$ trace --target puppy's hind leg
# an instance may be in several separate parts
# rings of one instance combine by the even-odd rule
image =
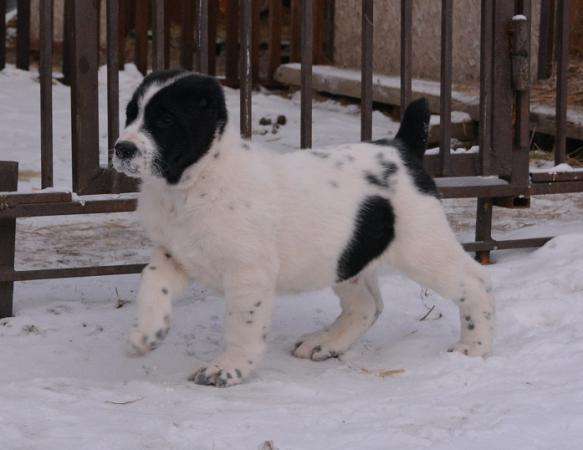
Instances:
[[[179,296],[189,282],[186,274],[174,260],[171,255],[162,248],[158,248],[154,252],[148,265],[144,268],[137,299],[138,307],[138,325],[131,333],[129,339],[133,354],[142,355],[156,348],[166,336],[169,331],[172,307],[171,302],[173,297]]]
[[[490,292],[490,283],[484,269],[468,255],[457,241],[446,220],[444,214],[441,212],[434,217],[435,221],[432,225],[431,232],[419,233],[398,237],[394,248],[389,255],[391,265],[426,287],[434,290],[442,296],[451,299],[459,306],[461,322],[461,340],[448,351],[459,351],[469,356],[488,356],[492,350],[494,322],[494,299]]]
[[[376,272],[372,269],[367,269],[363,272],[350,280],[335,285],[333,289],[341,301],[342,312],[335,322],[324,330],[303,336],[296,344],[293,352],[294,356],[319,361],[338,356],[350,348],[355,341],[365,334],[374,323],[383,310],[383,304],[377,281]]]

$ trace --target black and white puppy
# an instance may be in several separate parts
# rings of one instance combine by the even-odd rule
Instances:
[[[335,322],[325,329],[298,339],[293,355],[318,361],[342,354],[373,325],[384,307],[377,283],[376,269],[383,263],[397,269],[423,285],[456,302],[460,309],[462,339],[452,348],[474,357],[491,353],[494,315],[494,302],[484,270],[460,246],[450,228],[431,179],[422,168],[429,118],[427,103],[424,99],[410,104],[395,140],[339,146],[333,149],[280,154],[243,140],[229,126],[222,86],[213,78],[187,72],[169,71],[147,75],[128,104],[126,125],[115,147],[115,168],[142,181],[138,209],[150,238],[158,245],[144,273],[138,295],[138,325],[129,340],[140,354],[154,349],[166,335],[170,326],[171,302],[191,280],[224,294],[226,300],[225,351],[190,378],[198,384],[225,386],[238,384],[256,368],[264,353],[274,299],[278,294],[333,287],[341,302],[342,312]]]

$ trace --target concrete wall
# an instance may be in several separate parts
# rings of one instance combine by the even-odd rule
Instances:
[[[453,76],[455,82],[467,82],[479,80],[480,47],[480,18],[481,0],[454,0],[453,32]],[[438,80],[440,76],[440,52],[441,0],[413,0],[413,77]],[[375,72],[387,74],[398,74],[400,70],[400,0],[374,0],[374,21],[375,27],[373,60]],[[336,0],[335,33],[335,65],[350,68],[359,67],[361,58],[361,0]],[[533,67],[536,62],[540,0],[533,0]]]

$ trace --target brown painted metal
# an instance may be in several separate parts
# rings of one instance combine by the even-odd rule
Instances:
[[[193,70],[194,66],[194,41],[195,39],[194,34],[195,4],[190,0],[182,0],[181,44],[180,63],[182,68],[188,70]]]
[[[335,30],[335,0],[327,0],[323,3],[325,4],[324,26],[323,57],[323,63],[330,65],[334,63]]]
[[[136,0],[135,7],[135,31],[136,35],[135,56],[135,62],[138,69],[141,73],[145,75],[148,69],[148,36],[149,24],[150,4],[150,0]]]
[[[14,271],[16,219],[8,217],[0,217],[0,271]],[[0,161],[0,191],[16,191],[18,182],[18,162],[10,162]],[[14,285],[13,281],[8,280],[6,281],[0,281],[0,318],[9,317],[13,315],[13,291]],[[2,206],[0,202],[0,213],[2,210]]]
[[[281,46],[282,24],[282,0],[269,0],[269,56],[268,79],[270,83],[273,83],[273,77],[276,70],[281,63]]]
[[[55,216],[112,213],[131,212],[135,210],[137,205],[136,199],[128,199],[98,200],[86,200],[82,202],[76,201],[72,202],[68,201],[60,203],[53,202],[45,203],[30,203],[18,204],[4,209],[0,209],[0,218],[5,217],[18,218]]]
[[[196,8],[197,25],[196,29],[197,33],[197,69],[200,73],[207,74],[209,73],[209,33],[208,34],[209,20],[208,14],[209,8],[209,0],[197,0],[197,10]]]
[[[412,59],[413,55],[412,42],[412,0],[401,0],[401,64],[400,68],[401,78],[401,90],[400,111],[402,116],[406,108],[411,101],[412,95]]]
[[[452,40],[453,32],[453,0],[442,0],[441,25],[441,73],[440,82],[441,86],[440,101],[440,173],[444,176],[448,176],[452,175],[451,166],[451,109],[452,85],[452,50],[453,44]]]
[[[261,28],[260,11],[262,4],[262,0],[252,0],[252,70],[253,86],[255,87],[259,85],[260,71],[260,55],[261,33]]]
[[[30,29],[31,7],[31,0],[17,0],[17,51],[16,68],[24,70],[28,70],[30,65]]]
[[[514,20],[513,50],[514,58],[519,58],[519,62],[513,59],[513,76],[514,86],[517,91],[516,96],[515,114],[516,120],[512,162],[512,171],[511,180],[512,184],[524,187],[528,186],[529,180],[530,123],[530,73],[531,21],[532,9],[531,0],[518,0],[516,12],[525,16],[528,20]]]
[[[50,279],[103,276],[114,275],[120,275],[140,273],[147,264],[132,264],[130,265],[94,266],[90,267],[70,268],[12,271],[0,270],[0,285],[7,282],[3,280],[23,281]],[[2,317],[0,310],[0,318]]]
[[[492,226],[493,202],[491,198],[478,198],[477,203],[477,210],[476,217],[477,215],[475,234],[476,241],[488,242],[492,240]],[[488,264],[490,261],[490,251],[476,251],[476,259],[483,264]]]
[[[567,181],[583,181],[583,170],[576,170],[578,171],[564,172],[551,173],[539,172],[531,173],[530,176],[532,182],[535,183],[558,182]]]
[[[153,15],[152,13],[153,22],[152,26],[153,30],[153,51],[152,66],[153,70],[163,70],[165,67],[165,40],[166,36],[165,29],[166,24],[165,15],[165,1],[161,0],[153,2]]]
[[[240,125],[242,138],[251,139],[252,131],[252,103],[251,99],[252,93],[252,63],[251,59],[252,33],[252,0],[240,0],[240,40],[241,44],[240,59],[240,73],[239,77],[240,85]]]
[[[491,0],[482,0],[481,7],[481,39],[480,62],[480,107],[479,140],[481,171],[481,175],[490,175],[492,172],[490,154],[491,156],[492,132],[491,126],[492,118],[492,98],[491,94],[492,76],[492,66],[493,56],[492,52],[493,34],[493,5]]]
[[[373,95],[373,36],[374,32],[373,13],[373,0],[362,0],[362,26],[361,51],[362,55],[361,66],[361,141],[372,141],[372,117]]]
[[[65,192],[47,192],[21,193],[15,192],[13,193],[0,191],[0,208],[5,210],[21,204],[50,203],[59,203],[72,201],[72,197],[71,193]]]
[[[301,50],[301,119],[300,123],[301,131],[300,147],[303,149],[312,147],[312,99],[313,95],[312,84],[313,43],[313,0],[302,0]]]
[[[314,25],[313,58],[314,64],[324,64],[324,57],[323,53],[324,49],[324,43],[325,35],[324,37],[325,25],[324,27],[326,0],[314,0]],[[363,0],[363,4],[368,1],[367,0]]]
[[[98,101],[98,45],[97,38],[98,19],[96,3],[92,0],[75,0],[72,4],[72,77],[71,100],[72,152],[73,191],[80,194],[87,193],[91,185],[91,181],[99,167],[99,124]]]
[[[566,146],[567,106],[569,54],[569,31],[570,27],[569,16],[570,0],[558,0],[557,9],[557,40],[556,44],[557,58],[556,107],[555,157],[555,162],[557,165],[565,162],[567,157],[566,152]]]
[[[225,57],[225,76],[227,85],[233,87],[238,87],[239,81],[239,4],[239,0],[227,0],[226,9],[226,22]]]
[[[120,60],[119,55],[119,11],[120,9],[119,0],[107,0],[106,7],[107,60],[107,90],[108,132],[108,166],[112,168],[113,151],[114,145],[119,135],[119,64]]]
[[[118,66],[120,70],[124,70],[126,59],[126,43],[128,28],[127,23],[128,9],[128,5],[126,1],[122,0],[121,3],[119,0],[117,1],[118,7],[117,13],[118,19],[118,34],[117,32],[118,40]],[[108,40],[108,47],[110,44]]]
[[[52,90],[53,22],[53,0],[40,0],[39,7],[40,43],[39,66],[40,88],[40,107],[41,113],[40,117],[41,139],[41,188],[53,187],[53,133]]]
[[[171,0],[164,0],[165,9],[165,13],[164,40],[164,69],[170,69],[171,55],[170,43],[171,37],[171,27],[172,23],[171,18],[169,11],[169,4]]]
[[[497,250],[503,250],[523,248],[529,248],[540,247],[544,245],[553,238],[551,237],[544,237],[542,238],[516,239],[512,240],[498,241],[494,240],[483,242],[466,243],[462,245],[467,252],[475,252]]]
[[[3,70],[5,68],[6,58],[6,20],[0,20],[0,70]],[[6,0],[0,0],[0,17],[4,18],[6,14]]]
[[[217,32],[219,17],[219,2],[211,0],[208,4],[208,72],[210,75],[215,76],[217,72],[216,61],[217,50],[216,46],[217,38]]]
[[[291,38],[290,61],[293,62],[299,62],[301,58],[301,34],[302,12],[302,0],[290,0],[291,14]]]
[[[537,75],[539,80],[547,79],[551,77],[552,73],[554,42],[554,22],[555,0],[541,0],[540,15],[540,30],[539,39],[538,62],[538,68]]]
[[[71,81],[72,63],[72,54],[73,38],[71,21],[72,23],[72,6],[73,0],[64,0],[63,7],[63,13],[64,17],[63,24],[63,35],[64,39],[63,44],[62,69],[63,77],[62,82],[67,85],[70,85]]]

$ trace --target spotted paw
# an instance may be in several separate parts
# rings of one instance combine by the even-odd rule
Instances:
[[[471,357],[487,357],[490,353],[488,346],[477,344],[467,344],[459,342],[447,350],[449,352],[458,352]]]
[[[307,338],[307,339],[298,341],[295,345],[295,347],[292,353],[295,357],[306,359],[310,359],[314,361],[323,361],[330,358],[335,358],[342,354],[345,351],[336,348],[330,343],[324,343],[321,339]]]
[[[241,383],[250,372],[250,363],[243,364],[242,363],[231,365],[217,362],[212,364],[207,367],[202,367],[189,377],[189,380],[196,384],[209,386],[222,387],[230,387]]]
[[[157,348],[169,332],[169,326],[166,325],[151,333],[145,333],[137,329],[132,330],[129,337],[129,347],[130,345],[129,353],[133,356],[142,356]]]

